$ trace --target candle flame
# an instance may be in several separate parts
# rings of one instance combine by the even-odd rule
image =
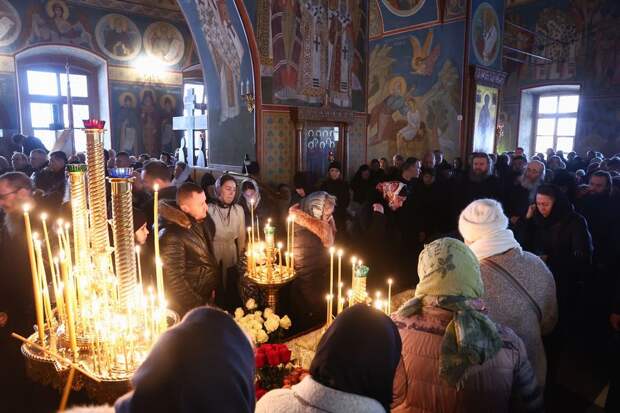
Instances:
[[[156,192],[159,191],[159,184],[154,184],[153,186],[153,190]]]
[[[46,220],[48,216],[47,213],[44,212],[40,214],[40,218],[43,222],[44,221]]]
[[[354,255],[351,259],[352,264],[355,264],[357,261],[357,259]]]
[[[30,211],[31,207],[31,205],[27,203],[26,203],[22,205],[22,210],[23,208],[24,213],[28,213]]]
[[[393,281],[390,277],[387,281],[389,285],[393,284]]]
[[[277,244],[277,248],[280,249],[284,246],[283,245],[282,242],[278,242]]]
[[[136,245],[135,248],[135,252],[138,254],[140,254],[141,249],[139,245]]]
[[[32,232],[32,236],[33,240],[36,240],[34,241],[38,240],[39,236],[40,235],[36,232]]]
[[[338,256],[341,257],[342,257],[344,252],[343,251],[342,249],[339,249],[337,253]]]
[[[332,256],[335,252],[335,249],[333,246],[329,248],[329,252]]]

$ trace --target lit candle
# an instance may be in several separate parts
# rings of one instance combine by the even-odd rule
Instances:
[[[342,310],[343,301],[341,295],[341,291],[342,285],[343,285],[341,276],[342,274],[342,262],[343,250],[339,249],[337,255],[338,253],[338,284],[339,286],[338,297],[337,314],[339,314]]]
[[[35,251],[37,262],[38,272],[38,276],[40,284],[40,289],[43,299],[44,311],[45,319],[50,337],[51,337],[52,333],[52,319],[53,315],[45,271],[45,267],[42,252],[42,247],[40,239],[35,239]]]
[[[353,286],[354,285],[355,271],[357,259],[354,255],[351,259],[352,269],[352,279],[351,286]]]
[[[294,253],[293,255],[294,247],[294,238],[295,232],[294,234],[295,221],[295,217],[293,214],[291,217],[291,270],[294,270]]]
[[[350,307],[352,305],[353,291],[354,290],[350,289],[347,291],[348,305]]]
[[[45,346],[45,341],[42,302],[38,287],[39,283],[37,273],[37,268],[33,242],[31,226],[29,214],[30,206],[29,204],[24,204],[23,206],[27,245],[30,263],[34,297],[35,303],[35,310],[39,339],[42,346]]]
[[[255,234],[254,227],[254,205],[255,201],[254,198],[251,198],[250,200],[251,220],[251,239],[253,246],[255,242],[254,236]]]
[[[55,301],[56,301],[56,306],[59,314],[60,322],[65,322],[65,314],[64,307],[65,309],[62,288],[62,282],[56,278],[60,277],[59,263],[57,257],[53,257],[53,263],[52,267],[54,268],[55,275],[53,281]]]
[[[73,290],[71,283],[69,280],[69,272],[67,258],[61,250],[60,267],[63,283],[63,289],[66,306],[66,310],[69,339],[74,359],[76,359],[78,355],[77,342],[75,330],[75,313],[76,309],[74,306],[75,303],[72,296]]]
[[[142,291],[142,273],[141,268],[140,251],[141,249],[139,245],[136,245],[135,247],[136,259],[137,263],[138,281],[140,291]]]
[[[326,296],[326,302],[327,306],[326,311],[326,326],[329,326],[331,321],[331,315],[329,310],[331,301],[331,296],[332,295],[328,294]]]
[[[329,248],[330,260],[330,295],[332,298],[330,301],[329,313],[331,318],[331,314],[333,314],[333,303],[334,287],[333,282],[334,284],[334,259],[335,249],[333,246]]]
[[[391,293],[393,281],[390,277],[387,281],[388,285],[388,291],[387,310],[387,314],[390,315],[391,313]]]
[[[164,293],[163,277],[160,254],[159,235],[158,210],[159,188],[158,183],[153,186],[154,194],[154,223],[153,221],[154,229],[154,243],[156,266],[156,284],[158,297],[163,301]]]

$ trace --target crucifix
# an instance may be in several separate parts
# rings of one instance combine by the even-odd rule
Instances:
[[[203,131],[207,130],[207,116],[205,113],[206,107],[206,103],[196,103],[196,96],[192,87],[187,92],[183,99],[184,107],[184,116],[173,117],[173,130],[183,130],[184,136],[179,153],[180,160],[184,161],[190,166],[206,166],[206,153],[205,149],[206,145],[206,136],[201,136],[201,143],[198,149],[194,138],[194,131]],[[194,116],[194,109],[200,110],[202,114]]]

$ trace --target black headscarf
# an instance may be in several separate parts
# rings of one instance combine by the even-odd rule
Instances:
[[[314,380],[330,388],[375,399],[389,412],[392,400],[393,379],[401,356],[401,339],[397,328],[388,316],[366,305],[358,304],[342,312],[322,337],[310,368],[310,374]]]
[[[217,309],[206,307],[200,307],[189,312],[180,324],[172,328],[162,335],[147,358],[133,376],[132,383],[134,390],[116,401],[115,407],[116,413],[201,412],[218,412],[253,413],[255,408],[255,393],[254,386],[255,364],[253,351],[250,342],[232,318],[226,313]]]
[[[574,211],[573,205],[569,201],[567,196],[555,185],[551,184],[543,184],[538,187],[537,194],[545,195],[554,199],[554,203],[550,215],[546,218],[540,213],[538,209],[535,210],[534,217],[535,222],[538,226],[547,227],[547,228],[562,220],[569,214]]]

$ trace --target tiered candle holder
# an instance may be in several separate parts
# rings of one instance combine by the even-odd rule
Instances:
[[[113,246],[109,242],[106,198],[105,167],[103,160],[103,121],[85,121],[88,165],[68,165],[73,225],[57,220],[55,234],[48,233],[47,214],[41,214],[42,236],[32,230],[30,205],[24,205],[24,219],[34,295],[36,320],[35,332],[28,337],[13,336],[23,341],[22,352],[26,358],[29,372],[33,378],[60,388],[68,378],[72,388],[78,390],[84,387],[98,403],[112,402],[130,388],[129,381],[156,341],[168,326],[178,322],[178,316],[166,308],[162,283],[145,291],[142,280],[136,273],[131,195],[132,171],[129,167],[110,170]]]

